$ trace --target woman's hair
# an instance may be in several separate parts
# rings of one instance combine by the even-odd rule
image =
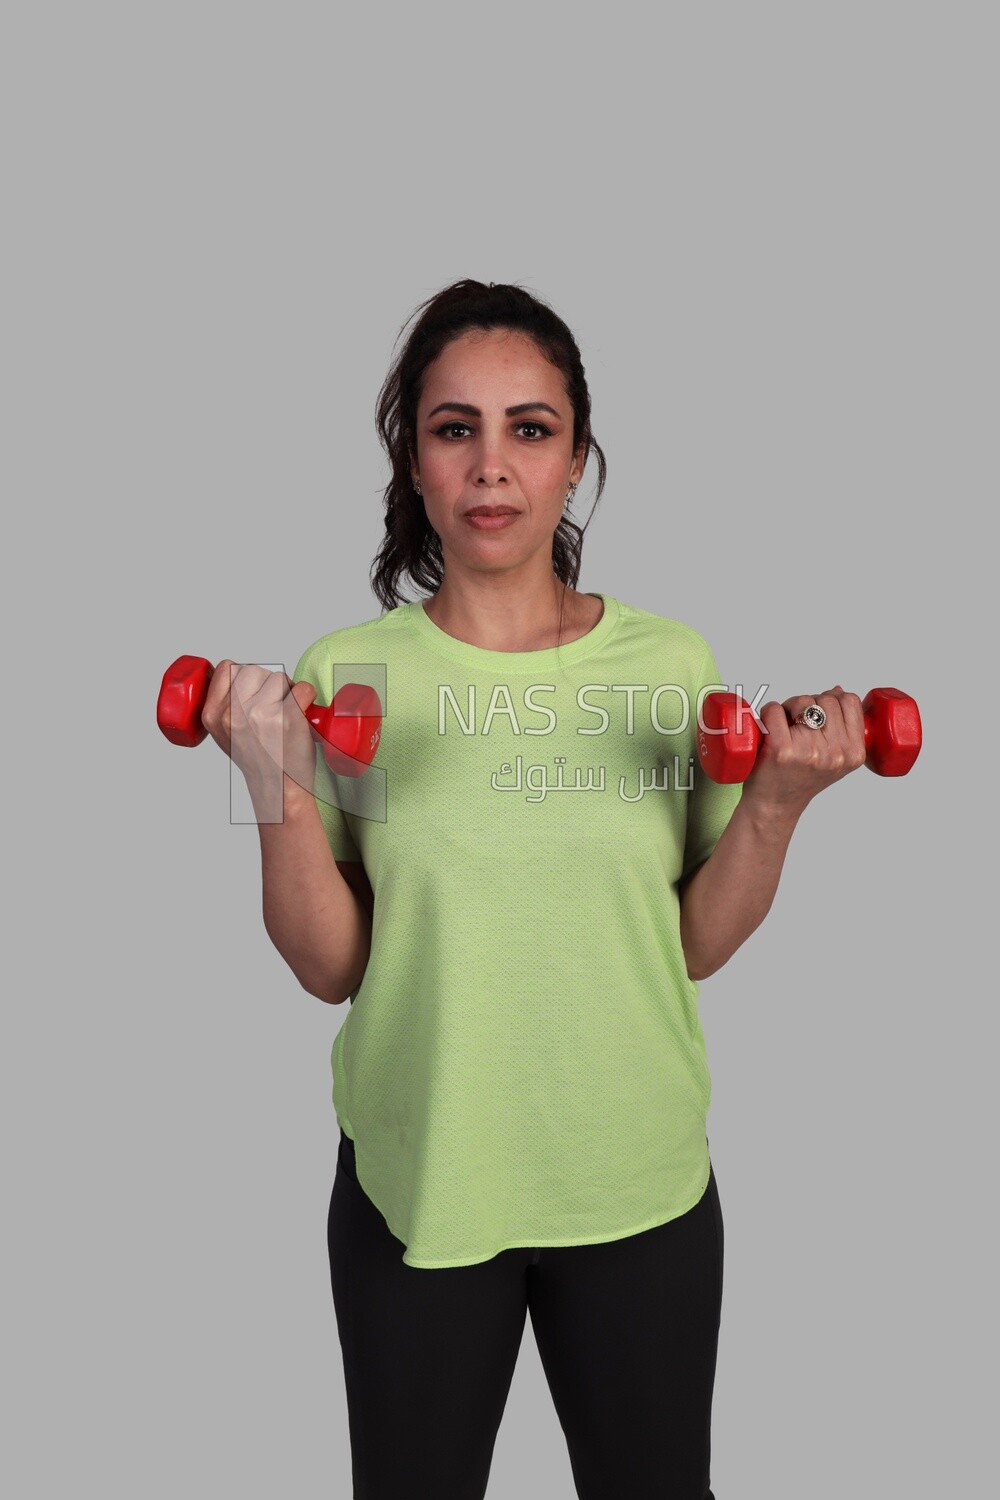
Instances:
[[[425,372],[449,342],[469,329],[506,329],[530,337],[547,359],[561,371],[574,414],[573,453],[584,443],[584,465],[592,449],[598,460],[598,485],[594,509],[600,498],[606,478],[606,459],[590,428],[591,403],[580,352],[570,329],[548,305],[520,286],[464,279],[451,284],[418,306],[407,323],[420,315],[388,373],[378,399],[376,421],[380,439],[390,459],[392,474],[384,493],[385,533],[371,569],[371,587],[386,611],[406,602],[398,590],[399,576],[406,572],[417,586],[436,593],[444,575],[441,541],[428,522],[422,498],[413,490],[410,456],[417,457],[416,418]],[[575,588],[579,576],[584,528],[564,516],[554,532],[552,556],[553,573],[569,588]],[[407,328],[402,326],[396,344]]]

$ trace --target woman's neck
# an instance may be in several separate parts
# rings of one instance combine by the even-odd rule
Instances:
[[[542,597],[516,598],[499,590],[489,594],[462,594],[447,590],[445,579],[437,593],[423,603],[424,612],[441,630],[459,640],[482,649],[504,652],[525,652],[552,648],[578,638],[593,628],[603,613],[603,601],[571,589],[553,575],[553,590]]]

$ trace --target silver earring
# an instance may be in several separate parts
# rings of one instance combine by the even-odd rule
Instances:
[[[417,495],[421,496],[422,494],[420,482],[419,480],[414,480],[414,488]]]
[[[571,504],[577,489],[577,483],[571,484],[567,494],[566,501],[566,505]]]

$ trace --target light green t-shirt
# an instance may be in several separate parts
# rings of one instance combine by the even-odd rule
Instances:
[[[305,650],[293,676],[317,687],[317,703],[328,703],[344,681],[369,681],[384,704],[382,735],[375,761],[362,778],[334,777],[318,756],[316,798],[335,859],[362,859],[375,897],[370,959],[332,1048],[333,1100],[339,1125],[355,1144],[358,1180],[404,1248],[404,1264],[432,1268],[481,1263],[506,1248],[574,1245],[619,1239],[681,1216],[699,1200],[710,1178],[706,1121],[711,1091],[695,983],[688,976],[679,937],[678,881],[709,856],[739,800],[741,787],[711,783],[696,764],[698,689],[721,687],[711,649],[693,629],[602,595],[605,613],[589,633],[560,647],[515,654],[478,648],[449,636],[414,602],[327,635]]]

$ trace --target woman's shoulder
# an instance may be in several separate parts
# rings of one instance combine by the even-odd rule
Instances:
[[[300,658],[296,675],[309,671],[314,665],[335,662],[379,660],[391,637],[401,626],[406,605],[402,605],[372,618],[335,628],[315,640],[305,649]]]
[[[697,629],[675,618],[617,600],[623,620],[631,627],[632,631],[648,638],[657,648],[669,646],[674,651],[683,650],[700,662],[712,652],[707,640]]]

